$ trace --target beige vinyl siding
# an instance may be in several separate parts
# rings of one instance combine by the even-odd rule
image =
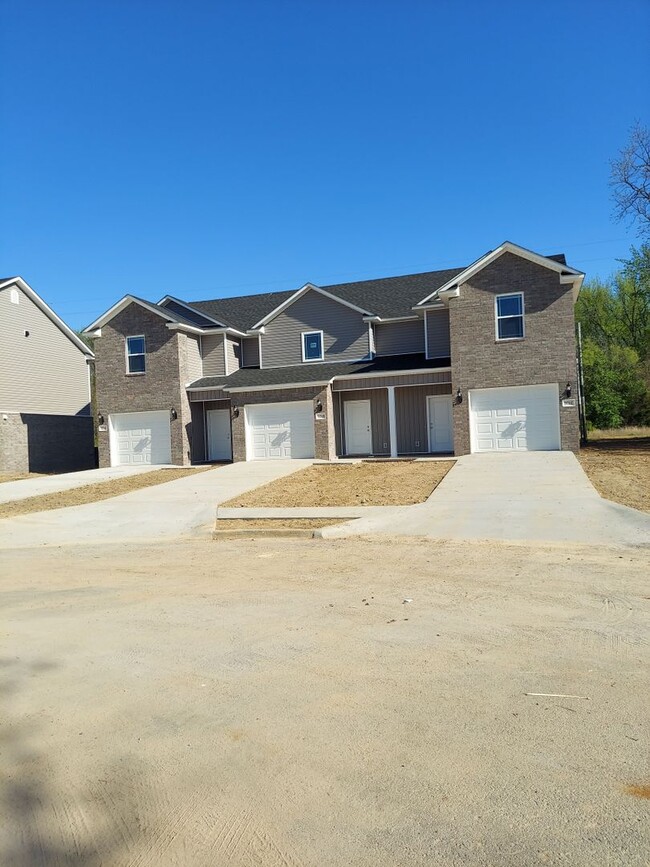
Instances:
[[[262,367],[267,368],[290,366],[302,363],[301,333],[309,331],[323,331],[324,361],[354,360],[367,357],[369,350],[369,330],[360,313],[315,291],[309,291],[265,326],[265,333],[261,336],[262,350]]]
[[[446,308],[445,310],[435,311],[428,310],[426,313],[427,347],[427,358],[442,358],[450,356],[450,339],[449,312]]]
[[[227,370],[229,375],[240,369],[241,347],[239,341],[227,336],[226,340],[227,362]]]
[[[86,357],[72,342],[19,287],[11,285],[0,291],[0,411],[66,415],[90,414],[89,372]],[[19,304],[12,303],[9,297],[12,289],[18,292]]]
[[[398,454],[410,454],[425,453],[429,452],[428,439],[427,404],[426,399],[428,395],[451,394],[451,384],[444,385],[433,385],[414,387],[397,388],[395,392],[396,417],[397,425],[397,446]]]
[[[203,368],[203,376],[221,376],[225,375],[224,339],[224,333],[218,334],[202,335],[201,342],[202,346]]]
[[[245,338],[241,340],[242,353],[241,366],[244,367],[259,367],[259,339],[257,336],[253,338]]]
[[[375,343],[375,351],[377,356],[417,353],[424,353],[425,349],[424,340],[424,323],[422,317],[415,320],[374,325]]]
[[[339,398],[340,402],[337,423],[339,431],[340,454],[345,455],[345,402],[349,400],[370,400],[372,443],[373,455],[380,455],[390,454],[390,448],[388,412],[388,398],[386,389],[369,389],[340,393]]]
[[[201,356],[200,338],[189,335],[185,335],[186,341],[186,371],[187,383],[192,382],[200,378],[203,374],[203,364]]]

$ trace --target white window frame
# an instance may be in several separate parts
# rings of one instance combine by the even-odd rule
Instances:
[[[125,339],[125,356],[126,374],[129,376],[135,376],[144,375],[146,372],[146,340],[145,335],[128,335]],[[144,370],[140,371],[130,371],[129,366],[129,361],[130,357],[137,357],[142,355],[144,362]],[[141,339],[143,342],[144,352],[140,353],[129,353],[129,339]]]
[[[519,292],[503,293],[495,296],[494,306],[495,320],[495,338],[497,342],[513,342],[525,339],[525,301],[523,291],[517,291]],[[514,319],[515,318],[521,318],[522,324],[522,335],[518,337],[499,337],[499,321],[506,319]],[[498,302],[500,298],[507,298],[510,297],[521,297],[521,314],[500,315]]]
[[[322,331],[313,330],[311,331],[301,332],[301,342],[302,360],[304,363],[315,362],[324,360],[324,332]],[[305,351],[305,337],[319,335],[320,337],[321,353],[319,358],[306,358]]]

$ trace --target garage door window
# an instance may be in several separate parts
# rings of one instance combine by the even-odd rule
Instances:
[[[145,373],[145,340],[144,336],[130,336],[126,338],[127,360],[127,372],[130,374],[141,374]]]
[[[524,316],[523,293],[514,293],[510,294],[496,296],[496,335],[498,340],[511,340],[522,339],[524,336]]]

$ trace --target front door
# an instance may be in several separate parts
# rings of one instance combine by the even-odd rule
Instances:
[[[207,410],[206,414],[207,428],[207,439],[208,461],[230,461],[232,456],[231,437],[230,410],[226,409],[224,410]]]
[[[427,411],[429,435],[429,452],[453,452],[452,421],[452,397],[445,395],[427,397]]]
[[[368,455],[372,453],[371,413],[369,400],[354,400],[344,402],[346,455]]]

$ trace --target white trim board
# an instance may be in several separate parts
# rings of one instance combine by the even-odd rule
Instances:
[[[584,273],[508,241],[504,241],[500,246],[481,257],[456,276],[428,295],[415,306],[421,307],[435,298],[444,297],[449,292],[452,297],[457,294],[456,290],[458,286],[467,281],[478,272],[505,253],[511,253],[553,271],[565,277],[564,283],[572,282],[574,286],[574,296],[576,299],[584,278]],[[575,289],[577,283],[577,292]]]
[[[372,316],[372,313],[322,289],[314,284],[307,283],[291,296],[275,308],[252,327],[252,331],[262,327],[277,317],[282,312],[309,291],[314,291],[349,308],[366,316]]]

